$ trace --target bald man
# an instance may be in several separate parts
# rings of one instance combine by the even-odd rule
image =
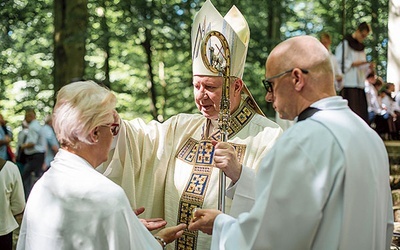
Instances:
[[[362,119],[350,110],[346,101],[340,96],[336,96],[333,82],[334,78],[328,52],[318,40],[310,36],[299,36],[287,40],[278,45],[271,53],[266,63],[266,78],[263,82],[267,91],[265,99],[271,103],[282,119],[296,120],[295,124],[280,137],[270,152],[261,162],[256,182],[257,192],[255,204],[250,212],[240,214],[237,220],[216,210],[201,209],[195,212],[188,230],[199,230],[212,235],[212,249],[283,249],[287,250],[326,249],[389,249],[393,230],[392,200],[389,184],[389,172],[388,157],[382,140]]]

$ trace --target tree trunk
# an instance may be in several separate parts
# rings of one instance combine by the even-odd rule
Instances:
[[[281,1],[277,0],[272,0],[270,6],[272,7],[267,10],[269,11],[268,16],[269,21],[268,24],[268,34],[272,43],[273,47],[274,46],[279,42],[281,41],[281,31],[280,33],[281,21],[282,5]]]
[[[145,31],[145,39],[142,45],[144,48],[147,59],[149,82],[148,86],[149,90],[149,93],[151,100],[150,110],[152,115],[154,119],[157,119],[158,115],[158,114],[156,106],[156,98],[157,94],[155,89],[153,72],[152,63],[151,40],[152,36],[151,34],[151,30],[147,29]]]
[[[100,20],[101,29],[103,33],[103,35],[101,38],[101,45],[103,49],[105,54],[104,63],[103,69],[105,78],[103,81],[104,85],[111,89],[110,80],[110,73],[109,60],[111,51],[110,44],[110,36],[109,27],[107,23],[107,0],[100,1],[105,13],[101,17],[101,22]]]
[[[87,4],[87,0],[55,0],[54,3],[54,78],[55,93],[63,86],[73,81],[83,79],[85,66],[84,60],[85,52],[85,43],[87,31],[88,15]]]

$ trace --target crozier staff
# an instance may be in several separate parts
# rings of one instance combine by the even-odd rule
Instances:
[[[219,105],[220,108],[218,118],[218,127],[220,130],[220,142],[228,142],[230,119],[230,101],[229,97],[230,91],[230,79],[231,77],[230,72],[231,64],[230,51],[228,42],[222,33],[217,31],[209,31],[203,40],[202,45],[202,57],[205,67],[212,72],[218,73],[218,75],[223,77],[223,81],[220,104]],[[226,177],[221,168],[219,171],[218,209],[225,213]],[[213,37],[217,37],[222,46],[220,47],[216,46],[218,53],[216,54],[213,52],[216,50],[210,42]],[[210,53],[209,54],[210,58],[207,57],[207,46]]]

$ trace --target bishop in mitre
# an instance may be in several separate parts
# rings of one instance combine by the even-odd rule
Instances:
[[[196,105],[201,114],[178,114],[162,123],[155,121],[147,123],[139,118],[129,121],[121,120],[120,131],[114,142],[115,146],[109,154],[108,162],[99,168],[105,175],[123,188],[129,199],[132,208],[145,207],[145,212],[139,217],[146,218],[164,218],[170,226],[182,223],[189,223],[194,208],[217,208],[218,198],[219,168],[226,173],[226,189],[225,212],[234,216],[250,210],[254,202],[255,192],[255,177],[260,160],[266,155],[282,132],[278,125],[264,116],[242,79],[250,34],[246,20],[234,5],[224,18],[208,0],[196,15],[193,23],[192,31],[193,88]],[[201,53],[203,38],[211,31],[219,31],[225,38],[230,50],[230,73],[228,77],[230,81],[230,116],[227,142],[214,143],[222,138],[218,123],[219,108],[224,78],[220,72],[212,72],[205,66]],[[185,231],[184,235],[173,244],[168,245],[168,249],[210,249],[211,236],[199,232]],[[221,48],[221,44],[218,38],[212,37],[207,44],[214,49],[212,57],[227,59]],[[227,67],[222,63],[221,67]]]

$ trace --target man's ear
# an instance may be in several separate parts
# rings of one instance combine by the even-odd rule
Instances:
[[[243,79],[237,78],[235,78],[234,83],[234,92],[236,97],[237,93],[239,95],[241,95],[241,92],[243,88],[243,84],[244,84],[242,80]]]
[[[292,72],[293,80],[294,87],[296,91],[301,91],[305,85],[304,73],[299,69],[295,68]]]

